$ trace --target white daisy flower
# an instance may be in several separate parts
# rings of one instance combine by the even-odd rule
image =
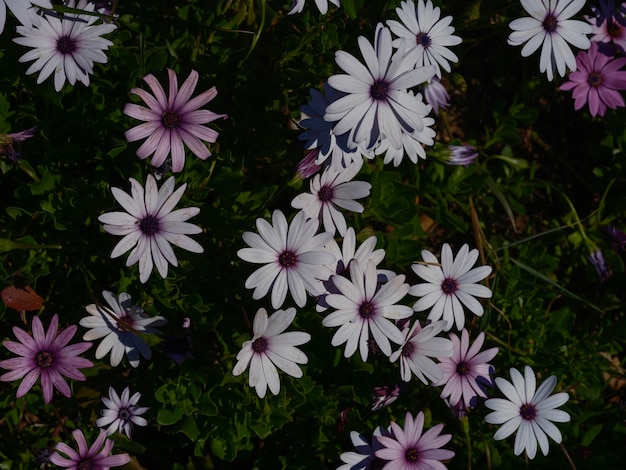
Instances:
[[[406,382],[411,380],[412,373],[425,384],[436,381],[441,379],[443,375],[441,369],[431,358],[451,357],[453,353],[453,346],[452,341],[446,338],[436,336],[446,328],[446,322],[442,320],[434,322],[422,327],[417,319],[412,327],[403,329],[404,342],[401,347],[390,356],[390,361],[394,362],[400,358],[400,370],[402,380]]]
[[[112,23],[95,23],[100,21],[97,16],[81,14],[64,13],[61,19],[51,15],[44,15],[38,25],[34,25],[30,28],[25,26],[17,26],[17,32],[24,37],[15,38],[14,42],[33,49],[20,57],[19,62],[36,61],[27,69],[26,74],[40,72],[36,83],[40,84],[54,72],[54,83],[56,91],[60,91],[66,80],[73,86],[78,80],[88,87],[89,83],[89,74],[93,73],[93,63],[107,63],[107,58],[103,51],[107,50],[114,43],[99,36],[110,33],[118,27]],[[68,0],[64,6],[94,13],[95,4],[84,0],[80,0],[77,5],[74,0]]]
[[[315,296],[324,293],[320,281],[328,279],[329,273],[325,265],[335,262],[334,256],[322,250],[334,234],[327,232],[316,234],[319,224],[317,219],[307,219],[303,211],[298,212],[289,226],[283,213],[277,209],[272,215],[272,225],[260,218],[255,222],[259,233],[245,232],[242,237],[249,247],[238,250],[238,256],[248,262],[265,264],[246,279],[245,288],[254,288],[253,297],[256,301],[265,296],[272,288],[271,299],[273,308],[281,308],[289,290],[299,308],[306,304],[306,291]]]
[[[385,430],[383,427],[379,426],[374,431],[371,441],[367,439],[361,434],[355,431],[351,431],[350,436],[352,443],[354,447],[354,451],[343,452],[340,456],[341,461],[345,463],[336,469],[338,470],[372,470],[382,468],[384,461],[376,456],[375,453],[384,447],[379,442],[377,438],[383,435],[390,435],[390,432]]]
[[[416,48],[406,53],[405,43],[401,42],[397,51],[393,53],[391,34],[388,28],[379,23],[376,30],[374,46],[363,36],[358,37],[359,47],[365,61],[365,66],[353,56],[345,51],[336,51],[335,58],[338,66],[347,73],[331,76],[327,81],[334,89],[347,93],[345,96],[328,105],[324,119],[330,122],[336,122],[334,129],[335,134],[339,135],[349,132],[349,141],[352,147],[358,146],[368,150],[376,145],[382,136],[390,140],[394,148],[402,148],[402,130],[410,134],[416,131],[421,132],[425,126],[422,117],[416,110],[420,108],[420,100],[415,96],[408,93],[407,89],[429,80],[435,74],[435,68],[430,66],[414,69],[418,52]]]
[[[385,258],[385,249],[375,249],[377,241],[377,236],[372,236],[363,241],[357,248],[356,235],[353,228],[349,227],[344,235],[341,247],[333,238],[323,249],[335,255],[336,261],[327,266],[329,273],[329,279],[323,282],[325,293],[318,297],[315,311],[322,312],[329,308],[324,298],[329,294],[338,294],[339,290],[335,286],[332,281],[332,275],[349,276],[349,263],[354,259],[358,261],[361,266],[366,266],[371,259],[376,266]]]
[[[103,397],[102,400],[107,408],[100,411],[103,416],[96,420],[96,425],[101,428],[107,427],[106,434],[108,437],[117,431],[124,434],[130,439],[133,425],[143,426],[147,426],[148,422],[141,415],[148,411],[149,407],[140,407],[136,406],[142,395],[138,392],[134,393],[131,398],[128,386],[125,388],[120,397],[112,387],[109,387],[109,397]]]
[[[350,263],[350,280],[342,276],[336,275],[332,277],[333,283],[341,294],[330,294],[325,299],[328,305],[337,310],[324,318],[323,325],[327,327],[340,327],[332,338],[331,345],[336,346],[346,343],[344,353],[345,357],[351,357],[358,347],[363,361],[367,360],[369,349],[370,333],[378,347],[386,356],[392,355],[390,340],[397,344],[401,344],[404,338],[395,324],[391,321],[410,317],[413,313],[410,307],[395,304],[408,293],[409,285],[404,283],[405,275],[397,275],[379,288],[377,271],[374,261],[368,261],[364,272],[359,262],[353,259]]]
[[[324,230],[334,235],[337,231],[342,236],[346,233],[347,227],[345,217],[337,208],[342,208],[354,212],[361,213],[365,210],[362,205],[354,200],[369,196],[372,184],[361,181],[350,181],[355,177],[362,167],[362,161],[356,161],[343,170],[337,170],[331,167],[327,167],[322,174],[315,175],[310,184],[310,193],[303,193],[295,197],[292,201],[292,207],[303,210],[308,218],[318,219],[323,222]]]
[[[570,415],[564,411],[555,409],[568,401],[569,397],[567,393],[561,392],[550,396],[557,382],[556,376],[549,376],[537,389],[535,374],[531,367],[525,366],[524,376],[515,368],[510,369],[512,383],[500,377],[495,378],[496,386],[503,392],[507,399],[495,398],[486,400],[485,405],[493,411],[485,417],[486,422],[492,424],[503,424],[494,435],[495,440],[505,439],[517,430],[514,447],[515,456],[525,450],[529,459],[533,459],[536,454],[538,442],[544,456],[548,454],[549,448],[548,436],[557,443],[561,443],[562,439],[561,431],[551,422],[570,422]]]
[[[249,367],[249,385],[254,388],[260,398],[264,398],[268,387],[273,394],[277,395],[280,390],[280,380],[276,367],[291,376],[298,378],[302,377],[302,371],[298,364],[306,364],[309,360],[304,353],[295,347],[310,341],[311,337],[307,332],[291,332],[283,333],[295,318],[296,312],[295,308],[277,311],[268,319],[266,310],[262,308],[256,312],[253,324],[254,335],[252,339],[244,342],[240,351],[236,356],[237,362],[233,370],[233,375],[238,376]]]
[[[522,49],[521,55],[526,58],[542,46],[540,61],[540,72],[546,72],[548,80],[553,81],[555,67],[561,77],[565,76],[568,67],[570,71],[575,71],[577,67],[575,57],[568,43],[584,51],[590,47],[590,40],[585,36],[592,33],[592,26],[582,21],[569,19],[585,6],[585,0],[520,0],[522,6],[531,16],[512,21],[508,26],[513,30],[508,39],[508,45],[518,46],[526,43]]]
[[[387,24],[391,30],[399,39],[394,40],[393,45],[399,48],[402,38],[406,38],[407,50],[414,49],[418,51],[416,66],[430,65],[434,66],[437,77],[441,77],[441,68],[451,73],[451,68],[448,61],[458,62],[458,57],[447,47],[459,45],[463,40],[454,34],[455,28],[450,25],[453,19],[451,15],[440,20],[440,7],[434,7],[431,1],[418,0],[417,5],[412,1],[403,1],[396,11],[401,21],[389,20]]]
[[[402,130],[402,147],[395,149],[389,139],[383,138],[375,150],[376,155],[384,154],[384,164],[393,163],[394,167],[399,166],[405,155],[416,165],[420,159],[426,159],[426,154],[423,145],[433,146],[436,133],[431,127],[435,122],[433,118],[427,116],[430,112],[432,108],[422,102],[422,95],[418,93],[417,97],[420,101],[421,106],[419,110],[416,109],[422,117],[424,127],[422,131],[414,131],[411,135]],[[409,91],[410,95],[413,92]]]
[[[90,316],[85,317],[80,320],[80,326],[91,329],[83,335],[83,339],[90,341],[103,338],[95,353],[95,358],[100,359],[110,353],[110,363],[112,367],[118,367],[125,353],[132,367],[138,367],[141,355],[146,359],[151,359],[151,350],[147,343],[138,334],[162,334],[155,327],[168,323],[163,316],[148,317],[140,307],[132,305],[130,294],[124,292],[119,294],[117,300],[112,292],[103,290],[102,294],[109,307],[95,304],[90,304],[85,307]]]
[[[38,25],[39,19],[34,10],[35,9],[35,5],[43,8],[52,9],[53,7],[50,0],[0,0],[0,33],[2,33],[5,25],[7,12],[6,11],[7,7],[22,25],[28,28],[32,28],[33,24],[33,20]]]
[[[433,254],[426,250],[422,250],[423,264],[415,264],[411,266],[416,275],[428,282],[411,286],[409,294],[421,298],[414,304],[413,309],[418,312],[423,311],[432,307],[428,319],[434,321],[442,318],[448,322],[445,331],[451,330],[454,323],[460,331],[466,321],[462,304],[477,316],[482,316],[484,312],[482,305],[473,297],[490,298],[492,293],[488,287],[475,283],[484,279],[492,272],[491,266],[483,266],[471,269],[478,257],[478,250],[474,249],[470,251],[467,243],[462,247],[454,259],[450,246],[446,243],[442,247],[441,264]]]
[[[183,184],[174,192],[175,180],[172,175],[158,190],[156,181],[152,175],[148,175],[145,190],[134,178],[129,178],[131,189],[131,195],[118,188],[112,188],[113,196],[127,212],[113,212],[103,214],[97,219],[104,224],[103,229],[110,234],[124,236],[111,252],[111,258],[116,258],[132,249],[126,262],[127,267],[139,262],[140,282],[146,283],[155,265],[160,275],[165,279],[168,271],[168,262],[174,266],[178,266],[177,258],[170,244],[195,253],[203,253],[203,247],[186,235],[202,233],[202,228],[185,221],[201,212],[199,208],[195,207],[173,210],[185,191],[187,185]]]
[[[340,0],[315,0],[316,5],[321,14],[325,15],[328,10],[328,2],[329,2],[338,7],[340,7]],[[306,2],[306,0],[292,0],[292,6],[288,14],[289,15],[302,12],[303,9]]]

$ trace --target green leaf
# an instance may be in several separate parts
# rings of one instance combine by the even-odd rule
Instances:
[[[183,415],[183,410],[178,408],[173,410],[164,408],[159,411],[157,417],[157,423],[164,425],[171,425],[177,423],[181,419]]]
[[[582,439],[581,444],[583,446],[589,446],[595,438],[600,432],[603,428],[603,424],[597,424],[587,431],[584,435]]]

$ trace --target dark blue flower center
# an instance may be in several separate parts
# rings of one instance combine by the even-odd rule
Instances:
[[[602,83],[603,82],[601,73],[595,72],[590,72],[588,76],[587,80],[590,86],[595,87],[599,87]]]
[[[457,364],[456,371],[459,375],[465,375],[469,372],[470,368],[468,364],[464,362],[461,362]]]
[[[520,416],[525,420],[532,421],[536,418],[537,414],[535,406],[532,404],[523,404],[520,408]]]
[[[61,53],[65,55],[70,54],[75,51],[76,47],[76,43],[75,43],[74,39],[69,36],[63,36],[57,39],[57,50]]]
[[[152,236],[159,231],[159,221],[155,216],[149,215],[140,221],[140,229],[142,233],[148,236]]]
[[[375,308],[374,306],[371,302],[367,301],[362,303],[359,307],[359,314],[362,318],[367,319],[371,318],[375,313]]]
[[[133,416],[131,412],[126,408],[121,408],[118,413],[118,418],[124,420],[128,420]]]
[[[445,278],[441,284],[441,288],[444,294],[448,295],[452,295],[457,289],[458,285],[456,280],[451,278]]]
[[[417,45],[421,45],[426,49],[429,47],[432,41],[431,40],[427,33],[421,32],[416,35],[416,43]]]
[[[45,351],[39,351],[35,356],[34,363],[40,368],[47,368],[52,366],[54,361],[54,356],[51,352]]]
[[[253,341],[252,346],[253,351],[258,354],[260,354],[266,351],[267,347],[267,341],[264,337],[260,337]]]
[[[333,188],[327,185],[324,186],[322,186],[318,192],[318,198],[323,202],[327,202],[333,199]]]
[[[545,31],[549,33],[552,33],[556,31],[558,26],[558,20],[552,13],[548,13],[548,14],[543,21],[542,25]]]
[[[373,99],[378,100],[385,100],[387,96],[388,83],[381,80],[376,80],[370,89],[370,94]]]
[[[419,458],[419,453],[417,449],[413,447],[409,448],[405,451],[405,457],[408,463],[409,462],[416,462]]]
[[[176,128],[178,125],[180,121],[180,117],[175,113],[171,111],[167,111],[162,114],[161,120],[163,125],[167,128]]]
[[[293,252],[289,251],[284,251],[284,252],[280,254],[278,260],[281,267],[288,268],[292,267],[296,264],[297,258],[296,260],[296,256]]]

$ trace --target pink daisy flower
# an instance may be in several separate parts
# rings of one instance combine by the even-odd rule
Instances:
[[[607,107],[613,109],[626,106],[619,90],[626,90],[626,71],[619,70],[626,64],[626,58],[613,59],[598,52],[598,43],[592,42],[589,51],[580,51],[576,58],[577,70],[569,74],[569,81],[561,85],[560,89],[566,91],[573,90],[574,106],[577,111],[587,103],[592,116],[604,116]]]
[[[385,447],[376,451],[375,455],[380,458],[389,461],[383,468],[389,470],[419,470],[442,469],[446,467],[440,461],[450,459],[455,455],[453,451],[439,448],[451,440],[451,434],[440,435],[443,424],[436,425],[423,434],[424,416],[423,412],[419,412],[415,419],[407,411],[404,430],[395,422],[391,422],[391,428],[394,438],[386,436],[377,436],[378,442]]]
[[[72,434],[78,446],[78,452],[63,442],[56,443],[56,452],[50,456],[50,462],[58,466],[76,470],[88,469],[95,470],[108,470],[112,467],[118,467],[129,463],[131,459],[128,454],[122,454],[110,455],[114,442],[106,438],[106,433],[101,428],[98,437],[93,443],[90,448],[81,430],[75,429]],[[60,456],[59,452],[64,453],[67,457]]]
[[[45,402],[49,403],[52,398],[54,388],[68,398],[72,395],[70,388],[63,378],[63,376],[82,381],[86,380],[85,376],[77,369],[90,367],[94,364],[86,359],[77,356],[89,349],[91,343],[85,342],[67,345],[77,331],[77,325],[70,326],[58,333],[58,317],[55,313],[46,332],[41,321],[36,315],[32,321],[32,336],[18,327],[13,327],[13,331],[19,342],[6,340],[2,343],[8,350],[22,357],[11,358],[0,362],[0,367],[11,370],[0,376],[0,381],[8,382],[24,378],[18,388],[16,396],[21,398],[31,389],[37,380],[41,377],[41,386]]]
[[[440,396],[445,399],[449,397],[450,406],[453,407],[462,402],[466,409],[475,404],[471,402],[477,396],[485,398],[487,397],[482,385],[492,382],[489,377],[492,366],[486,362],[494,358],[498,352],[498,348],[496,347],[480,352],[484,342],[485,335],[481,332],[470,347],[468,331],[463,328],[460,340],[456,334],[450,334],[453,346],[453,357],[441,357],[439,367],[443,374],[442,378],[432,385],[437,386],[446,384]]]
[[[148,108],[130,103],[126,104],[123,111],[126,115],[145,122],[125,132],[126,141],[132,142],[146,138],[145,142],[138,148],[136,155],[143,160],[154,153],[151,163],[153,167],[160,167],[171,153],[173,172],[179,172],[184,168],[185,156],[184,144],[188,147],[194,155],[204,160],[212,154],[203,142],[215,143],[219,132],[202,125],[227,116],[200,108],[212,100],[217,94],[217,89],[213,87],[190,100],[197,85],[199,74],[193,69],[179,90],[176,73],[168,68],[169,82],[169,96],[165,94],[164,90],[152,74],[145,75],[144,80],[149,86],[154,96],[139,88],[132,88],[131,93],[137,95],[147,104]]]

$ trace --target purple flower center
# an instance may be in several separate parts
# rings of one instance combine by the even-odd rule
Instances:
[[[464,362],[461,362],[457,364],[456,369],[457,374],[461,375],[465,375],[469,372],[470,368],[468,364]]]
[[[179,116],[175,113],[171,111],[167,111],[162,114],[161,119],[163,125],[167,128],[175,128],[179,125],[180,120]]]
[[[260,337],[255,340],[252,344],[252,348],[255,353],[260,354],[266,351],[267,347],[267,341],[264,337]]]
[[[39,351],[35,356],[34,363],[40,368],[47,368],[52,366],[54,361],[54,356],[51,352],[45,351]]]
[[[520,408],[520,415],[523,419],[528,421],[532,421],[536,418],[537,414],[535,406],[532,404],[523,404]]]
[[[278,261],[281,266],[281,267],[288,268],[293,267],[296,263],[297,259],[295,254],[293,252],[289,251],[283,251],[279,256]]]
[[[416,43],[417,45],[421,45],[426,49],[430,46],[431,42],[431,38],[426,34],[427,33],[421,32],[416,35]]]
[[[148,236],[152,236],[159,231],[159,219],[152,215],[148,215],[140,221],[140,229],[142,233]]]
[[[133,415],[128,408],[121,408],[118,413],[118,418],[124,420],[130,420],[130,419]]]
[[[325,185],[326,186],[322,186],[318,192],[318,198],[323,202],[327,202],[333,199],[333,189],[331,186]]]
[[[359,307],[359,315],[364,319],[369,319],[373,316],[375,315],[376,311],[375,307],[371,302],[367,301],[362,303]]]
[[[458,284],[456,280],[452,278],[445,278],[442,283],[441,285],[441,289],[445,295],[452,295],[457,290],[458,286]]]
[[[61,53],[65,55],[70,54],[74,52],[76,48],[76,44],[73,38],[69,36],[63,36],[57,39],[57,50]]]
[[[93,463],[91,459],[83,459],[78,463],[77,468],[79,470],[92,470],[93,468]]]
[[[387,96],[387,89],[389,84],[387,82],[380,80],[376,80],[370,89],[370,94],[373,99],[378,100],[385,100]]]
[[[133,330],[134,322],[132,318],[128,315],[126,315],[121,317],[116,320],[118,330],[123,331],[131,331]]]
[[[416,462],[419,458],[419,452],[416,448],[412,447],[405,450],[405,457],[408,463],[409,462]]]
[[[621,36],[622,32],[622,28],[620,24],[616,22],[611,19],[612,20],[607,20],[607,31],[608,35],[612,38],[618,38]]]
[[[401,356],[406,357],[410,357],[413,353],[415,349],[415,347],[413,343],[409,341],[402,348]]]
[[[553,33],[557,30],[558,24],[558,20],[552,13],[548,13],[548,14],[545,18],[542,23],[542,25],[544,29],[547,33]]]
[[[588,84],[592,87],[598,87],[602,84],[603,80],[601,74],[597,72],[590,72],[587,79]]]

